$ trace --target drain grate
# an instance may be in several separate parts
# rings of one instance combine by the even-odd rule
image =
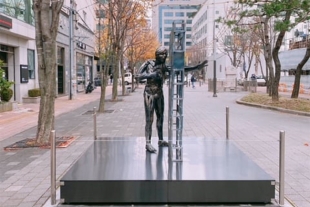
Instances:
[[[89,110],[83,113],[81,114],[84,115],[92,115],[93,114],[93,110]],[[105,110],[104,113],[112,113],[115,111],[113,110]],[[99,114],[97,111],[97,116]]]

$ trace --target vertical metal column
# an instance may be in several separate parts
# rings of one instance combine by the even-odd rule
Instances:
[[[170,36],[169,55],[171,66],[170,74],[169,79],[169,96],[168,129],[169,151],[169,159],[176,161],[182,161],[182,143],[183,121],[183,108],[184,86],[184,71],[185,37],[185,25],[183,22],[180,28],[176,28],[175,22],[173,23],[171,32]],[[175,133],[175,141],[174,138],[174,131]],[[174,154],[174,149],[175,151],[175,157]]]
[[[52,130],[50,134],[51,150],[51,205],[55,205],[56,203],[56,143],[55,134],[55,130]]]
[[[279,165],[279,200],[280,205],[283,206],[284,204],[284,186],[285,178],[284,180],[285,170],[285,133],[284,131],[280,131],[280,143],[279,160],[280,164]]]
[[[227,105],[226,110],[226,139],[229,139],[229,108]]]
[[[93,116],[94,130],[94,140],[97,140],[97,121],[96,117],[97,119],[96,111],[96,107],[94,107],[93,110]]]

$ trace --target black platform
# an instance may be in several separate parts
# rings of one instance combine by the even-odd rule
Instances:
[[[168,148],[160,148],[157,154],[151,154],[145,151],[145,138],[139,138],[103,138],[96,141],[72,167],[61,180],[65,184],[60,188],[61,198],[66,203],[123,204],[158,204],[181,203],[185,204],[220,203],[236,203],[241,204],[270,203],[275,196],[275,181],[236,147],[231,141],[221,140],[213,140],[202,138],[183,138],[183,162],[168,162]],[[153,139],[153,145],[157,147],[157,139]]]

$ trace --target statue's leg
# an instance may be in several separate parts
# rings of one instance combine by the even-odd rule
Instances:
[[[156,114],[157,119],[156,124],[158,136],[159,139],[158,144],[160,147],[163,146],[168,146],[168,142],[164,141],[163,138],[163,130],[164,112],[164,97],[162,94],[161,96],[156,99],[155,98],[154,106]]]
[[[145,117],[146,122],[145,127],[146,147],[146,150],[153,153],[154,152],[156,152],[156,150],[151,144],[152,128],[154,109],[154,97],[155,96],[144,93],[144,99]]]

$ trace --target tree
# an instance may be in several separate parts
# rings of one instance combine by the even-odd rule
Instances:
[[[52,130],[54,122],[54,110],[56,91],[56,38],[58,30],[59,20],[59,16],[64,0],[60,0],[56,1],[52,0],[34,0],[34,5],[33,5],[35,20],[36,46],[37,50],[38,66],[38,73],[39,85],[41,93],[40,107],[38,119],[38,124],[36,138],[36,142],[40,144],[49,143],[50,131]]]
[[[135,74],[134,68],[140,63],[144,62],[147,59],[153,59],[156,48],[160,45],[155,34],[142,23],[138,21],[136,21],[136,27],[128,31],[128,34],[125,42],[124,55],[128,61],[128,66],[131,70],[131,74]],[[134,80],[132,80],[132,91],[134,91]],[[134,79],[133,75],[132,78]]]
[[[310,57],[310,41],[308,41],[307,44],[307,49],[305,54],[303,58],[299,64],[298,65],[296,69],[295,79],[294,82],[294,86],[292,91],[291,98],[298,98],[300,86],[300,81],[302,69],[303,67],[309,59]]]
[[[146,16],[146,12],[145,5],[148,5],[149,0],[134,1],[130,0],[110,0],[108,3],[107,15],[109,19],[109,24],[110,30],[109,37],[111,40],[112,52],[115,58],[112,64],[112,68],[114,66],[113,75],[114,80],[119,77],[119,71],[121,71],[121,77],[123,81],[123,75],[124,71],[122,67],[125,43],[126,36],[129,29],[132,29],[133,22]],[[112,100],[117,100],[117,81],[113,82],[112,96]],[[124,95],[125,89],[123,84],[123,93]]]
[[[241,17],[255,17],[263,20],[264,36],[266,41],[265,50],[265,54],[266,64],[269,68],[270,82],[269,80],[270,88],[270,93],[273,101],[278,101],[279,97],[278,88],[280,79],[281,69],[281,63],[279,57],[279,51],[281,47],[286,32],[292,28],[299,23],[304,21],[308,19],[309,17],[310,0],[280,0],[276,1],[262,0],[239,0],[239,4],[240,3],[252,9],[246,11],[241,14]],[[276,35],[275,45],[272,48],[269,39],[270,41],[269,31],[270,33],[270,25],[272,25]],[[271,60],[272,58],[275,67],[275,71],[272,71],[273,67],[272,66]]]
[[[250,69],[254,60],[256,61],[255,65],[257,65],[261,51],[260,47],[261,42],[257,35],[258,30],[255,23],[254,24],[252,20],[248,20],[244,18],[240,18],[239,13],[243,12],[243,7],[236,6],[225,12],[227,13],[225,17],[221,17],[215,21],[222,24],[218,37],[224,37],[219,39],[220,46],[218,49],[220,50],[229,57],[231,63],[235,68],[242,67],[246,80],[249,74]],[[247,66],[245,63],[248,62]]]

